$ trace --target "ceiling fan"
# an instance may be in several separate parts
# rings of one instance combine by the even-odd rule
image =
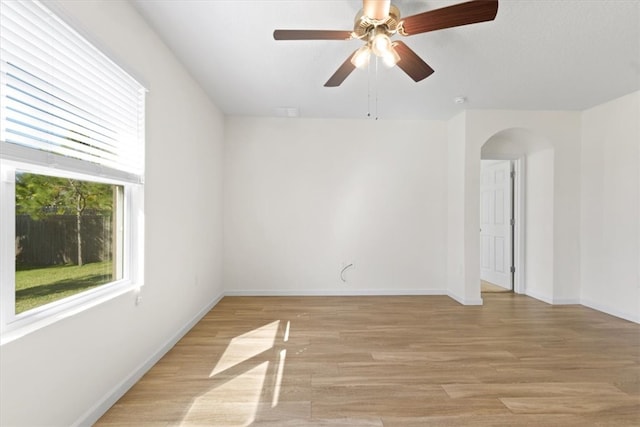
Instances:
[[[366,69],[372,53],[389,66],[397,65],[416,82],[420,81],[432,74],[434,70],[403,42],[398,40],[392,41],[391,37],[397,34],[407,36],[453,27],[494,20],[498,9],[498,0],[473,0],[401,18],[399,9],[387,0],[363,0],[363,8],[356,16],[353,31],[327,30],[298,30],[276,29],[273,34],[275,40],[344,40],[359,39],[366,43],[350,55],[324,85],[326,87],[335,87],[340,85],[356,67]]]

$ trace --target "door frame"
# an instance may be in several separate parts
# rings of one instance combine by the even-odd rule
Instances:
[[[525,194],[526,164],[524,155],[518,157],[508,156],[492,155],[486,158],[481,158],[481,160],[508,160],[512,162],[513,171],[515,174],[512,189],[512,201],[514,225],[512,235],[512,265],[516,268],[512,276],[512,288],[514,293],[522,294],[526,294],[525,271],[525,240],[526,236],[525,232],[526,228],[525,207]]]

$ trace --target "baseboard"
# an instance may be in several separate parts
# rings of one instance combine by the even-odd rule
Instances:
[[[267,291],[263,290],[251,290],[229,291],[225,292],[225,296],[399,296],[422,295],[447,295],[447,291],[438,289],[422,290],[355,290],[351,289],[342,291],[332,290],[315,290],[311,291],[301,290],[271,290]]]
[[[229,291],[225,292],[225,296],[399,296],[422,295],[445,295],[453,299],[463,305],[483,305],[483,298],[473,299],[468,299],[462,298],[444,289],[431,289],[429,290],[350,290],[346,291],[326,290],[303,291],[299,290],[278,290],[280,291],[251,290]]]
[[[553,298],[552,303],[552,304],[557,305],[580,305],[581,303],[580,299],[572,298]]]
[[[110,391],[99,401],[76,421],[72,426],[86,426],[93,425],[105,413],[147,372],[190,330],[224,297],[224,294],[220,294],[210,302],[202,309],[175,334],[169,339],[153,354],[126,378]]]
[[[532,291],[528,289],[525,291],[525,295],[546,303],[549,304],[554,304],[554,302],[552,298],[546,296],[533,291]]]
[[[580,304],[590,308],[613,316],[636,323],[640,324],[640,313],[634,313],[636,314],[621,311],[604,304],[587,299],[583,298],[580,300]]]
[[[463,305],[483,305],[483,301],[482,298],[474,299],[467,299],[463,297],[461,297],[451,292],[447,291],[446,295]]]
[[[640,324],[640,313],[635,314],[621,311],[604,304],[583,298],[577,299],[568,298],[564,299],[558,298],[549,298],[528,290],[527,289],[526,295],[546,303],[554,305],[580,305],[626,320]]]

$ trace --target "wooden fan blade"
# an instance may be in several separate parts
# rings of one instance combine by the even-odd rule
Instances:
[[[274,30],[273,36],[275,40],[347,40],[351,38],[352,31],[330,30],[281,30]]]
[[[363,14],[368,18],[381,21],[386,19],[389,15],[390,5],[390,0],[363,0]]]
[[[402,20],[403,35],[413,35],[453,27],[494,20],[496,16],[498,8],[498,0],[475,0],[421,13],[407,17]]]
[[[407,74],[416,82],[420,81],[432,74],[434,70],[420,58],[417,54],[401,41],[396,41],[393,45],[396,51],[401,58],[396,65],[402,69]]]
[[[353,54],[349,56],[345,62],[340,66],[324,85],[326,87],[336,87],[340,85],[350,74],[356,67],[352,64],[351,59],[357,51],[356,49]]]

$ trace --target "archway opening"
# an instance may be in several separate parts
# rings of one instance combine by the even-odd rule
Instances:
[[[509,278],[508,286],[503,287],[544,300],[551,299],[553,294],[554,248],[554,148],[547,139],[527,129],[519,128],[510,128],[495,133],[481,146],[481,161],[493,166],[488,168],[490,173],[484,172],[480,182],[486,184],[492,172],[508,167],[508,186],[503,189],[508,192],[503,199],[499,190],[492,190],[495,194],[487,196],[487,187],[481,188],[480,207],[481,231],[481,245],[480,252],[481,280],[488,270],[502,270]],[[483,226],[490,230],[490,222],[500,222],[501,219],[505,228],[502,233],[482,233]],[[504,213],[498,214],[496,206],[502,207]],[[504,203],[506,199],[510,199],[508,209]],[[500,169],[494,165],[503,165]],[[500,175],[496,172],[494,178]],[[497,216],[491,219],[492,214]]]

